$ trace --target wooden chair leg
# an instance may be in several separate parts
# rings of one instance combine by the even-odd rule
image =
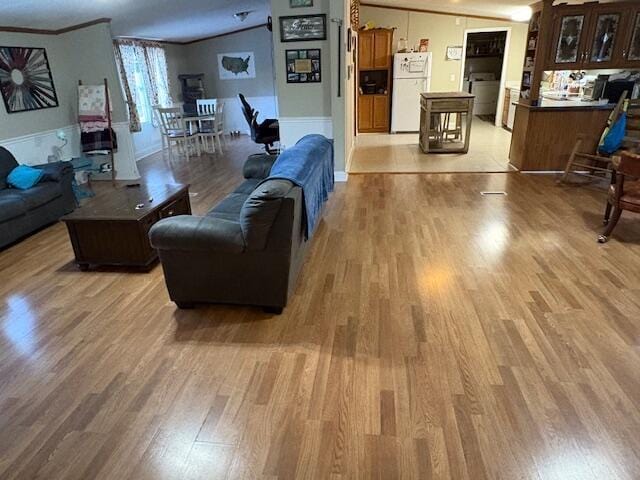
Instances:
[[[607,203],[605,210],[603,222],[604,225],[608,225],[610,220],[612,209],[612,204],[608,202]]]
[[[562,182],[566,182],[568,178],[575,159],[576,154],[578,153],[582,143],[582,139],[578,139],[575,144],[568,161],[563,174],[559,181]]]
[[[617,207],[613,210],[613,215],[604,233],[598,237],[598,243],[606,243],[609,239],[609,238],[616,226],[620,218],[623,210]]]

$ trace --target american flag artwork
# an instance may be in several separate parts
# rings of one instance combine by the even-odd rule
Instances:
[[[7,112],[12,113],[49,108],[58,106],[58,101],[45,48],[13,47],[0,47],[0,89]]]

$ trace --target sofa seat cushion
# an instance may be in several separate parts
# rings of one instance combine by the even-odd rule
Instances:
[[[234,215],[236,220],[239,218],[242,207],[248,196],[248,194],[232,193],[224,199],[209,212],[212,213],[221,213]]]
[[[238,193],[248,195],[250,195],[255,189],[262,180],[258,178],[253,179],[247,179],[236,188],[233,193]]]
[[[4,222],[26,214],[28,210],[26,202],[18,195],[14,194],[10,189],[4,189],[0,191],[0,222]]]
[[[20,197],[26,204],[28,210],[32,210],[41,206],[62,196],[62,190],[59,183],[45,182],[27,190],[11,190],[15,195]]]

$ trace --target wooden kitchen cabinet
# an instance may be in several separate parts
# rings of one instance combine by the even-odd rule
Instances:
[[[373,118],[374,104],[373,106],[374,99],[374,95],[360,95],[359,99],[358,110],[358,126],[360,131],[369,131],[373,130]]]
[[[390,116],[388,95],[373,95],[373,130],[380,131],[388,131],[389,127],[389,118]]]
[[[369,70],[374,68],[374,34],[367,32],[360,32],[358,39],[358,61],[360,70]]]
[[[640,5],[636,5],[629,8],[627,14],[625,15],[626,19],[624,30],[626,33],[621,43],[622,47],[619,54],[621,67],[632,68],[640,68]]]
[[[604,4],[592,7],[590,12],[588,29],[586,31],[586,39],[583,68],[594,69],[613,68],[620,63],[620,58],[619,52],[624,40],[625,8],[621,8],[613,4]]]
[[[392,61],[392,46],[393,30],[389,29],[373,29],[359,32],[359,41],[358,58],[360,70],[390,69]]]
[[[578,5],[563,5],[554,7],[553,35],[550,54],[546,66],[548,70],[575,70],[621,68],[640,68],[640,6],[635,1],[603,4],[593,3]]]
[[[392,44],[393,30],[385,29],[374,30],[374,60],[373,67],[379,69],[390,69],[392,66]]]
[[[549,60],[549,70],[576,70],[581,68],[585,59],[585,44],[587,44],[587,34],[589,18],[587,10],[584,5],[577,5],[573,6],[564,6],[556,7],[553,24],[553,31],[551,57]]]
[[[380,29],[363,30],[359,32],[358,43],[358,132],[367,133],[373,132],[380,133],[388,132],[390,128],[391,95],[392,81],[391,74],[393,59],[392,55],[393,29]]]

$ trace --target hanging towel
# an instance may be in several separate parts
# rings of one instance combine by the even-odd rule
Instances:
[[[104,150],[111,151],[111,146],[109,134],[107,129],[91,132],[81,132],[81,144],[83,153],[99,150]],[[113,138],[114,150],[117,150],[117,138],[115,132],[111,130]]]

